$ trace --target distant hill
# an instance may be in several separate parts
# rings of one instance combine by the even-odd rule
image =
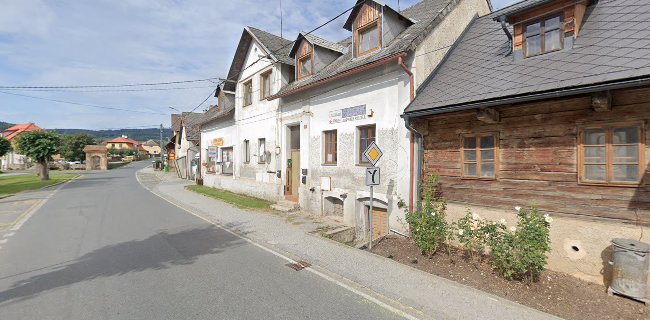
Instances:
[[[142,142],[152,139],[157,142],[160,138],[160,133],[159,128],[147,128],[145,129],[127,129],[105,130],[72,129],[47,129],[50,131],[54,131],[60,134],[77,134],[84,133],[89,135],[96,139],[99,142],[125,135],[132,139]],[[4,130],[15,125],[15,124],[0,121],[0,131]],[[171,129],[163,129],[163,138],[166,142],[171,135]]]
[[[144,142],[150,139],[157,141],[160,139],[160,128],[147,128],[145,129],[127,129],[105,130],[72,129],[50,129],[60,134],[80,134],[82,133],[90,135],[99,141],[107,140],[124,135],[128,136],[128,137],[137,141]],[[167,128],[163,130],[163,140],[168,140],[171,135],[171,129]]]
[[[15,125],[15,124],[5,122],[1,122],[0,120],[0,131],[2,131]]]

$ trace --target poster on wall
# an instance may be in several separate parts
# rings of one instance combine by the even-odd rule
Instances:
[[[215,173],[216,171],[216,164],[218,151],[218,147],[214,146],[209,146],[208,149],[208,158],[206,167],[206,171],[210,173]]]
[[[366,105],[360,105],[358,106],[351,107],[340,109],[341,110],[336,110],[329,112],[329,124],[339,123],[364,119],[366,118]]]

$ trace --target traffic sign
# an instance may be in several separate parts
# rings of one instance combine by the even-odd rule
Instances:
[[[379,148],[374,141],[366,148],[366,149],[363,154],[363,156],[372,164],[373,168],[381,157],[382,157],[383,153]]]
[[[368,167],[365,172],[366,172],[365,176],[366,186],[375,186],[380,184],[380,168],[378,167]]]

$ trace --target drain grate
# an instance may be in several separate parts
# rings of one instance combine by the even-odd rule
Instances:
[[[306,268],[311,266],[311,264],[305,261],[299,261],[295,263],[289,263],[285,265],[289,267],[294,270],[296,271],[299,271]]]

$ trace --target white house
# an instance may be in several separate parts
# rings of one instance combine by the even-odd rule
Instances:
[[[281,168],[284,174],[285,197],[299,202],[302,208],[324,215],[338,216],[349,225],[356,226],[357,237],[365,237],[369,228],[369,189],[365,184],[365,169],[371,164],[361,155],[370,142],[375,141],[384,153],[377,165],[381,170],[381,184],[374,189],[373,240],[391,231],[404,232],[407,228],[403,211],[414,206],[417,198],[418,182],[414,180],[416,150],[418,143],[399,116],[414,97],[417,89],[432,72],[455,41],[476,16],[491,12],[487,0],[424,0],[400,12],[372,0],[359,0],[343,27],[352,33],[352,37],[336,43],[311,35],[300,34],[290,53],[296,64],[295,81],[285,86],[269,100],[280,100]]]
[[[287,56],[292,42],[252,27],[246,27],[243,32],[228,74],[228,79],[219,90],[224,101],[234,96],[234,112],[230,121],[216,121],[204,124],[201,133],[202,159],[208,159],[203,167],[204,184],[275,201],[282,200],[282,179],[280,157],[277,156],[280,151],[279,144],[278,122],[279,116],[279,100],[267,100],[268,97],[276,93],[281,86],[293,80],[293,60]],[[207,163],[214,160],[221,169],[208,172],[212,164]]]

